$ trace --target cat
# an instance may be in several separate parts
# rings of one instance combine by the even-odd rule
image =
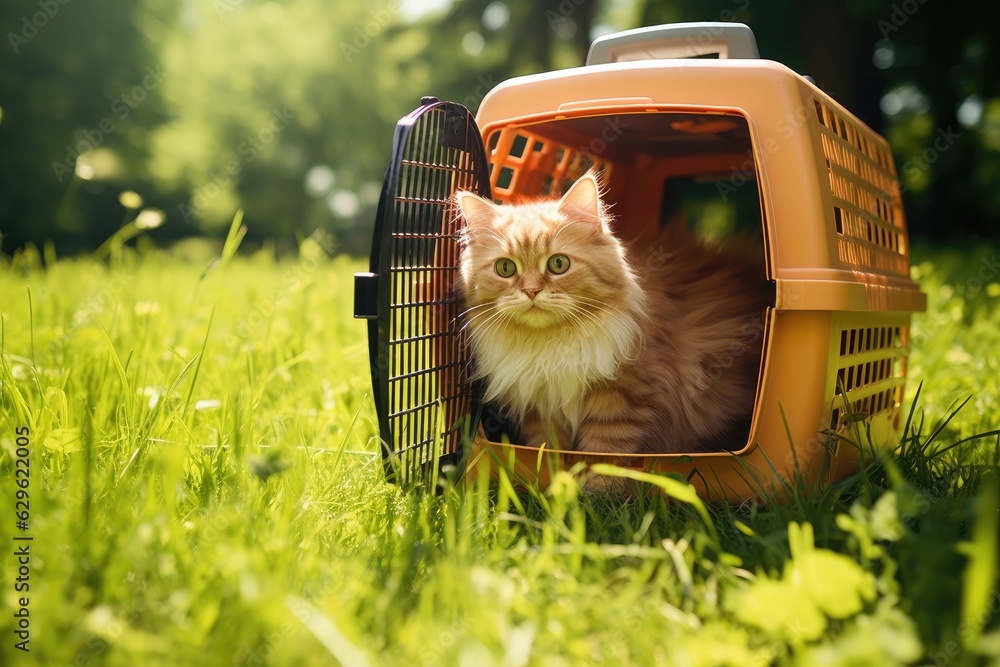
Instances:
[[[612,232],[612,221],[596,175],[588,171],[559,198],[520,204],[496,204],[466,190],[455,193],[454,202],[467,223],[461,237],[457,291],[462,300],[476,376],[485,383],[485,401],[502,407],[518,425],[525,445],[630,455],[737,449],[746,444],[757,384],[765,307],[774,305],[774,292],[764,275],[763,252],[746,239],[713,248],[699,240],[680,222],[628,246]]]

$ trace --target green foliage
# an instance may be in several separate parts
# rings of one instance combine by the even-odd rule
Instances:
[[[368,383],[364,324],[351,318],[351,273],[362,268],[357,261],[331,256],[323,233],[301,239],[297,258],[276,259],[273,250],[234,254],[242,223],[235,219],[227,249],[205,243],[181,245],[170,254],[122,246],[104,259],[49,261],[31,248],[17,254],[0,275],[0,403],[0,478],[13,481],[14,428],[31,430],[31,654],[14,652],[10,611],[0,614],[2,664],[75,665],[577,664],[796,665],[987,665],[1000,658],[1000,589],[997,585],[998,446],[996,436],[947,447],[996,423],[968,407],[949,420],[949,406],[967,387],[935,365],[939,348],[960,346],[992,368],[998,347],[978,329],[926,325],[910,358],[924,385],[900,450],[834,487],[782,506],[709,507],[681,480],[621,474],[664,490],[626,505],[583,495],[575,476],[560,472],[547,492],[515,490],[507,478],[421,495],[384,482]],[[927,288],[967,281],[971,267],[950,252],[922,254],[920,273]],[[965,300],[977,317],[994,323],[1000,311],[994,296]],[[994,406],[1000,389],[987,384],[974,400]],[[0,522],[0,540],[9,545],[15,529],[10,515]],[[16,605],[8,577],[2,597],[5,611]],[[5,576],[15,570],[9,548],[0,563]]]
[[[948,437],[965,437],[997,427],[995,416],[1000,413],[1000,361],[995,354],[981,354],[985,350],[1000,350],[1000,311],[996,306],[1000,291],[1000,264],[995,246],[987,244],[941,250],[917,244],[913,252],[913,275],[928,296],[928,312],[914,316],[910,344],[915,353],[910,360],[909,370],[915,377],[934,378],[921,389],[928,404],[945,406],[972,397],[962,419],[945,427]],[[912,393],[916,385],[912,382],[908,387]]]
[[[395,122],[428,94],[457,101],[475,110],[492,87],[515,76],[581,65],[594,35],[667,21],[746,21],[754,30],[763,55],[807,74],[892,142],[912,228],[918,236],[995,235],[1000,199],[1000,95],[994,68],[996,44],[986,32],[982,3],[902,3],[884,0],[794,5],[787,1],[663,0],[469,0],[444,4],[436,11],[418,16],[397,0],[363,3],[340,0],[127,0],[60,1],[11,0],[0,5],[4,42],[0,55],[0,140],[6,158],[0,164],[0,229],[4,251],[50,242],[60,256],[96,247],[116,230],[121,189],[133,190],[166,215],[166,224],[152,235],[159,245],[193,235],[222,233],[238,209],[245,210],[252,247],[271,239],[290,246],[294,238],[323,228],[345,253],[364,254]]]
[[[854,616],[862,611],[864,603],[875,598],[874,581],[852,558],[828,550],[815,548],[812,526],[807,523],[802,525],[792,522],[788,525],[791,556],[780,579],[760,578],[739,596],[734,599],[732,607],[736,617],[746,624],[762,629],[770,635],[793,644],[816,640],[821,637],[829,619],[841,620]]]

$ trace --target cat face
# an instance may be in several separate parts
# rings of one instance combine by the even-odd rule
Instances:
[[[594,313],[612,307],[630,281],[631,275],[620,243],[610,231],[595,177],[589,173],[573,185],[560,200],[499,206],[468,192],[457,192],[456,201],[467,223],[460,265],[460,284],[471,323],[492,321],[498,326],[509,324],[541,329],[562,326],[585,326],[594,320]]]

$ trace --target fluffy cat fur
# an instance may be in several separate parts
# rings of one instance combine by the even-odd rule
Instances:
[[[760,360],[764,308],[774,300],[765,280],[761,253],[746,241],[711,248],[698,240],[681,224],[672,224],[646,243],[626,247],[611,230],[612,219],[602,201],[597,177],[589,173],[576,182],[562,198],[517,205],[497,205],[469,192],[458,192],[454,199],[467,223],[463,237],[458,286],[462,299],[477,376],[485,380],[486,400],[502,406],[518,422],[524,444],[623,454],[665,453],[742,447],[752,410]],[[552,273],[547,263],[554,255],[565,255],[570,264],[563,274]],[[512,260],[517,272],[505,278],[498,272],[497,261]]]

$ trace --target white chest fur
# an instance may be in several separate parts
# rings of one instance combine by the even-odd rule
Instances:
[[[638,351],[641,334],[639,325],[631,319],[615,316],[598,316],[598,320],[585,327],[568,326],[541,330],[509,323],[500,331],[491,329],[488,337],[481,337],[475,326],[470,326],[471,342],[477,368],[476,377],[486,378],[486,401],[503,403],[519,420],[534,409],[545,422],[563,416],[574,431],[579,423],[582,406],[588,390],[597,382],[616,377],[623,363],[634,359]]]

